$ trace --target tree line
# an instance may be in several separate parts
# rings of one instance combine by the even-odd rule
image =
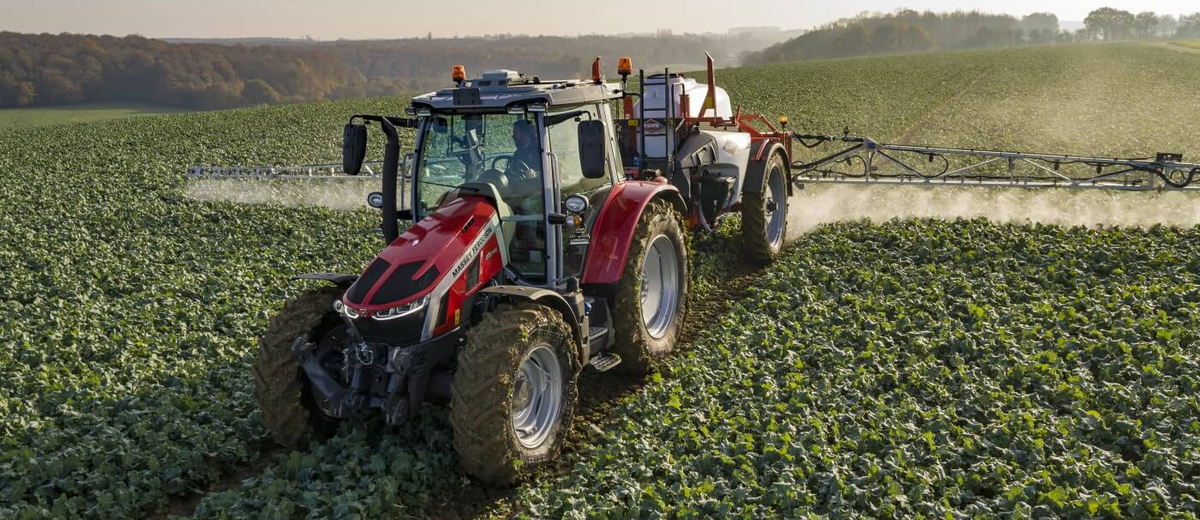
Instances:
[[[1106,7],[1092,11],[1085,20],[1085,26],[1073,32],[1062,30],[1057,16],[1052,13],[1035,13],[1019,18],[1010,15],[981,13],[976,11],[947,13],[921,12],[905,9],[886,14],[865,13],[823,25],[796,38],[750,54],[744,60],[747,65],[880,54],[916,52],[938,49],[962,49],[1003,47],[1020,45],[1159,38],[1200,38],[1200,13],[1178,16],[1144,12],[1137,14]]]
[[[1135,39],[1166,38],[1200,38],[1200,12],[1189,15],[1176,16],[1171,14],[1161,15],[1151,11],[1145,11],[1135,14],[1128,11],[1107,7],[1103,7],[1090,12],[1084,21],[1085,27],[1075,33],[1076,40],[1093,41],[1097,40],[1112,41]]]
[[[21,34],[3,31],[0,35],[0,107],[71,104],[85,102],[133,102],[201,109],[223,108],[251,104],[285,102],[342,97],[361,94],[369,90],[378,93],[388,92],[390,87],[368,88],[364,77],[329,53],[299,48],[204,45],[176,45],[136,36],[121,37],[77,35]]]
[[[668,30],[651,35],[555,37],[547,36],[503,35],[467,38],[414,38],[398,40],[317,42],[277,40],[221,42],[217,40],[177,43],[135,36],[120,37],[64,34],[24,34],[0,31],[0,107],[73,104],[84,102],[133,102],[196,109],[212,109],[271,103],[359,97],[425,91],[450,85],[450,66],[463,63],[473,76],[486,69],[507,68],[551,78],[576,78],[590,73],[591,60],[597,55],[606,57],[604,73],[614,77],[617,56],[632,55],[636,66],[703,66],[703,50],[711,51],[725,65],[734,65],[735,56],[784,40],[795,34],[768,28],[749,28],[726,34],[671,34]]]

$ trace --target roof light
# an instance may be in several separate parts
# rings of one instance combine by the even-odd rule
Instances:
[[[432,116],[432,110],[426,107],[422,107],[415,110],[418,117],[428,117]]]
[[[411,116],[416,116],[416,112],[414,108],[411,106],[407,106],[409,107],[405,107],[405,111],[406,115]]]
[[[452,69],[452,78],[454,82],[460,84],[466,80],[466,76],[465,67],[462,65],[454,65]]]
[[[632,72],[633,68],[631,58],[628,56],[623,56],[618,59],[618,64],[617,69],[618,73],[623,79],[628,77]]]
[[[592,81],[598,84],[602,82],[603,78],[601,74],[601,57],[597,56],[594,61],[592,67]]]
[[[529,112],[546,112],[548,106],[544,103],[539,103],[535,104],[531,104],[526,107]]]
[[[523,115],[525,112],[525,106],[516,104],[507,106],[507,113],[514,115]]]

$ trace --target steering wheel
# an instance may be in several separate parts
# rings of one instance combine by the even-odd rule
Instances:
[[[497,156],[492,159],[491,164],[489,170],[505,171],[511,163],[513,155],[500,155],[502,156]],[[497,163],[502,160],[506,161],[505,162],[505,168],[498,168]]]

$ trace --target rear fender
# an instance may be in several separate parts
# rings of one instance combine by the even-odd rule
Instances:
[[[790,166],[787,159],[787,151],[783,144],[776,142],[768,141],[756,146],[752,152],[752,158],[748,166],[745,180],[741,193],[760,193],[764,190],[765,182],[765,167],[773,153],[781,155],[784,159],[787,192],[790,197],[793,193],[793,189],[790,174]],[[754,160],[753,157],[759,157],[759,160]]]
[[[646,206],[654,200],[662,199],[668,201],[683,215],[687,214],[686,204],[677,187],[657,181],[625,181],[614,186],[598,216],[591,233],[592,241],[587,254],[582,280],[583,284],[614,284],[621,278],[635,229]]]

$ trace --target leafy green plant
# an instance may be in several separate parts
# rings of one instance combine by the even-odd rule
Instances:
[[[831,225],[798,240],[753,294],[668,367],[671,374],[614,411],[621,427],[606,432],[566,476],[524,489],[517,500],[525,516],[577,518],[819,518],[1109,517],[1114,518],[1193,517],[1197,505],[1195,449],[1200,432],[1196,346],[1200,320],[1200,264],[1194,261],[1200,229],[1105,230],[992,224],[982,220],[901,221],[878,225],[860,222]]]

